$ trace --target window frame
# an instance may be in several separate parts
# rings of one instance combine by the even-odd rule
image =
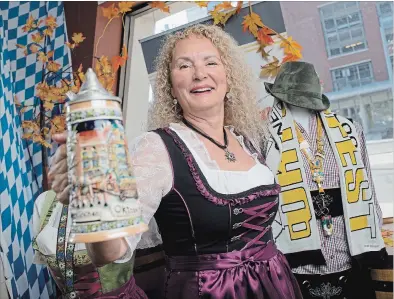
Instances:
[[[360,52],[368,49],[368,45],[365,33],[363,18],[362,12],[359,6],[359,2],[351,1],[344,2],[333,2],[325,4],[319,7],[319,15],[325,42],[326,53],[328,58],[329,59]],[[354,48],[358,45],[350,47],[353,50],[346,52],[343,51],[345,41],[340,41],[340,33],[348,33],[349,37],[350,37],[349,41],[351,44],[354,40],[352,32],[357,29],[361,29],[361,36],[359,40],[360,45],[364,44],[363,48],[358,49]],[[348,3],[356,3],[356,7],[350,11],[345,10],[340,12],[335,11],[334,7],[339,4],[343,4],[345,8]],[[349,24],[348,16],[357,13],[359,16],[359,20],[354,23],[356,24]],[[334,26],[332,30],[328,31],[325,24],[326,20],[333,20]],[[342,17],[347,17],[347,24],[345,25],[338,26],[337,19]],[[328,40],[333,37],[336,36],[336,42],[338,45],[337,49],[329,46],[333,44]],[[326,8],[331,7],[331,14],[328,16],[325,15],[324,9],[328,9]],[[333,54],[331,53],[334,49],[339,50],[339,54]],[[345,32],[344,29],[348,29]]]
[[[350,90],[354,88],[359,87],[373,83],[375,80],[373,70],[373,65],[371,60],[364,60],[366,61],[361,61],[346,65],[330,69],[331,76],[334,90],[335,91]],[[362,84],[362,79],[366,79],[365,78],[361,78],[360,74],[360,70],[359,67],[364,65],[368,65],[369,67],[370,72],[371,76],[369,78],[372,80],[368,83],[364,84]],[[343,70],[345,70],[348,69],[349,71],[349,75],[343,77],[346,81],[346,87],[344,88],[338,88],[338,80],[340,80],[336,78],[336,73],[337,71],[341,71],[343,75]],[[357,73],[357,80],[359,84],[359,85],[353,87],[349,82],[349,78],[351,74],[351,70],[349,69],[356,67]]]

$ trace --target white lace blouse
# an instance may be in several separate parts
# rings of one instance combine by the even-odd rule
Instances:
[[[153,216],[158,208],[163,197],[171,190],[173,182],[173,175],[171,163],[165,146],[160,136],[153,132],[148,132],[135,139],[131,144],[130,149],[139,196],[143,209],[143,220],[149,224],[149,230],[141,235],[134,236],[128,238],[129,250],[125,256],[116,262],[124,262],[130,259],[134,250],[152,247],[162,244],[162,240]],[[170,128],[179,136],[190,150],[204,175],[212,188],[219,193],[230,194],[239,193],[261,185],[274,184],[274,176],[270,169],[260,163],[257,158],[257,154],[251,154],[245,146],[243,137],[235,135],[231,126],[230,131],[236,138],[245,151],[254,158],[256,164],[247,171],[230,171],[220,170],[216,161],[211,159],[206,148],[195,132],[180,124],[171,124]],[[57,204],[48,223],[37,237],[36,241],[41,253],[46,254],[56,254],[56,239],[57,229],[56,225],[59,221],[61,209],[61,204]],[[36,201],[33,222],[36,232],[39,226],[39,216],[42,208],[44,193]],[[86,249],[84,244],[76,244],[76,250]]]

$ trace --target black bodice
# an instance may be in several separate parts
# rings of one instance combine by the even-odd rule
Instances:
[[[261,244],[272,240],[271,226],[278,208],[278,195],[281,188],[276,184],[260,186],[241,193],[228,195],[218,193],[211,188],[188,148],[175,132],[169,129],[164,129],[156,131],[162,138],[168,151],[173,168],[174,180],[172,189],[162,200],[155,216],[163,241],[164,250],[168,256],[182,256],[202,254],[227,252]]]

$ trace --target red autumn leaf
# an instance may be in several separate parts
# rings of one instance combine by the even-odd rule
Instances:
[[[238,1],[236,9],[236,12],[238,15],[241,10],[243,3],[243,1]]]
[[[223,10],[227,10],[235,8],[232,6],[230,1],[225,1],[215,6],[214,10],[218,11]]]
[[[300,60],[300,57],[297,56],[292,54],[288,54],[283,58],[282,63],[293,61],[297,61]]]
[[[103,16],[109,19],[111,19],[118,16],[119,12],[119,9],[116,7],[115,6],[114,2],[113,4],[107,7],[102,7],[102,10]]]
[[[259,29],[257,39],[262,43],[260,44],[266,45],[270,45],[274,43],[274,41],[270,35],[268,34],[272,33],[271,29],[268,29],[270,28],[264,26],[263,28]]]
[[[111,62],[113,70],[114,73],[118,71],[119,67],[124,66],[126,62],[128,57],[127,53],[127,49],[126,45],[123,45],[122,50],[121,56],[116,56],[112,57]]]

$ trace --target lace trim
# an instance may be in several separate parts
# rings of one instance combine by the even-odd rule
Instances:
[[[196,133],[188,128],[176,123],[172,123],[170,126],[172,129],[173,127],[176,132],[182,133],[184,139],[188,141],[189,146],[194,149],[195,152],[200,154],[199,155],[200,159],[205,163],[208,168],[218,170],[220,169],[216,161],[212,159],[211,158],[206,148],[203,143],[198,137]]]
[[[274,184],[263,186],[259,186],[243,192],[235,194],[222,194],[217,192],[211,188],[191,153],[179,136],[172,130],[168,128],[165,128],[160,130],[162,130],[172,137],[175,143],[180,149],[185,158],[197,187],[200,193],[208,200],[218,205],[230,205],[232,206],[245,204],[252,201],[256,198],[270,196],[279,195],[280,191],[280,187],[278,184]]]
[[[244,136],[239,134],[235,132],[235,128],[232,126],[227,126],[227,127],[230,131],[234,137],[235,137],[242,147],[249,155],[253,157],[256,162],[261,162],[259,158],[260,154],[256,151],[253,152],[252,148],[250,145],[246,145]],[[249,144],[251,142],[247,139],[246,139]]]

